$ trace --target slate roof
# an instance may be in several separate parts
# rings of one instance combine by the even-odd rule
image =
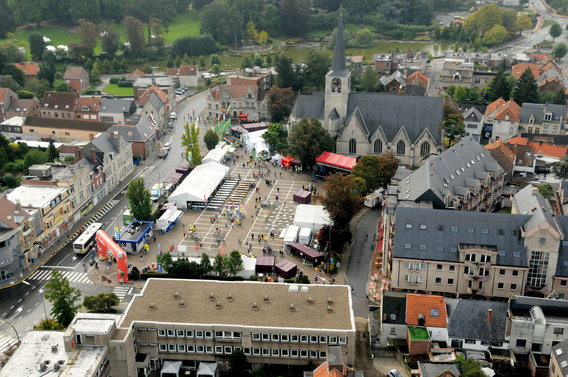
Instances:
[[[448,336],[451,338],[472,339],[493,342],[505,340],[505,333],[507,318],[508,303],[504,302],[486,301],[463,299],[457,299],[445,298],[448,305]],[[490,323],[488,321],[488,309],[492,310]]]
[[[560,122],[562,117],[562,124],[564,124],[566,119],[566,114],[567,110],[566,105],[546,104],[542,104],[524,103],[521,108],[520,117],[520,122],[529,123],[529,118],[531,115],[534,116],[534,121],[537,125],[543,123],[545,113],[550,112],[552,113],[552,121]]]
[[[132,99],[122,99],[118,98],[114,99],[108,98],[101,98],[100,107],[100,113],[132,113],[135,111],[135,107],[134,103]]]
[[[445,301],[444,297],[435,295],[424,295],[409,293],[407,294],[406,315],[406,321],[407,325],[419,325],[418,320],[419,315],[423,313],[425,320],[424,325],[430,327],[440,327],[445,328],[447,321],[447,314]],[[431,309],[437,309],[435,316]]]
[[[357,110],[360,112],[370,140],[377,130],[381,129],[385,136],[387,141],[393,141],[402,126],[410,139],[413,144],[427,128],[437,143],[441,143],[441,126],[443,119],[443,98],[406,96],[399,96],[386,93],[348,93],[347,119]]]
[[[448,192],[454,195],[459,193],[462,189],[471,185],[468,179],[478,179],[488,175],[488,172],[495,172],[495,177],[502,175],[504,171],[487,150],[471,137],[462,140],[440,154],[432,157],[423,165],[399,183],[399,200],[412,201],[432,201],[435,208],[445,208],[444,199]]]
[[[459,254],[457,250],[460,244],[469,245],[477,245],[500,251],[494,264],[499,266],[528,267],[527,252],[522,240],[518,235],[522,226],[531,219],[529,215],[438,210],[407,207],[396,207],[397,226],[395,234],[394,257],[399,259],[426,260],[453,262],[459,262]],[[419,245],[424,245],[427,250],[421,250]],[[426,229],[420,229],[422,225],[426,225]],[[438,252],[438,246],[442,246],[442,250]],[[473,232],[468,232],[471,227]]]
[[[40,106],[39,102],[37,99],[33,98],[34,99],[15,99],[11,101],[9,107],[6,111],[15,112],[27,112],[33,110],[33,107],[36,106],[38,111]]]
[[[345,52],[343,29],[343,17],[341,12],[340,15],[336,35],[336,39],[330,74],[338,76],[346,76],[347,72],[345,58],[346,55]]]
[[[557,372],[561,375],[568,375],[568,339],[566,339],[561,342],[557,344],[552,347],[552,356],[555,357],[558,365],[561,370]]]
[[[385,292],[382,303],[382,308],[383,316],[386,315],[386,319],[381,319],[383,323],[406,325],[406,293],[390,292]]]
[[[323,92],[318,92],[311,95],[298,95],[291,113],[291,117],[292,116],[298,119],[314,117],[320,120],[324,119],[325,98]]]
[[[534,306],[540,307],[544,315],[553,316],[566,317],[566,313],[568,313],[568,300],[559,300],[553,299],[522,296],[517,296],[509,301],[509,308],[514,316],[530,316],[530,309]]]
[[[525,232],[538,226],[543,222],[547,222],[552,228],[558,232],[562,229],[556,221],[549,203],[535,186],[528,185],[513,196],[512,200],[514,208],[521,214],[530,214],[531,218],[524,226]]]
[[[462,375],[459,368],[456,364],[438,363],[418,362],[421,377],[446,377],[450,376],[459,377]]]
[[[115,125],[110,128],[108,132],[116,132],[123,137],[125,141],[132,142],[144,142],[148,140],[155,132],[155,128],[149,118],[145,116],[142,116],[136,125]]]
[[[555,276],[564,277],[568,277],[568,240],[566,240],[568,233],[568,216],[555,216],[558,223],[561,228],[565,238],[565,241],[560,242],[560,246],[557,261],[556,271]]]

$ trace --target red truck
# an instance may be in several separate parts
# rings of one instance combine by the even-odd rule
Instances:
[[[259,115],[258,113],[254,114],[250,114],[244,113],[238,116],[239,123],[254,123],[259,121]]]

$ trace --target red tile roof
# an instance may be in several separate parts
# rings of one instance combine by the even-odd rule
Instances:
[[[421,313],[425,319],[425,326],[434,327],[440,327],[445,328],[447,323],[447,314],[445,300],[443,296],[429,295],[424,295],[408,293],[407,295],[406,314],[406,321],[407,325],[418,325],[418,318]],[[433,314],[431,309],[437,309],[438,315],[437,317],[431,315]]]
[[[220,100],[222,92],[228,92],[231,98],[235,99],[236,98],[244,98],[250,87],[256,97],[257,93],[256,87],[248,85],[222,85],[212,89],[212,94],[215,100]]]
[[[168,94],[155,85],[152,85],[138,98],[140,106],[144,106],[150,97],[151,93],[154,92],[159,97],[162,102],[165,102],[167,95]]]
[[[550,144],[534,142],[529,142],[528,145],[534,148],[534,154],[539,155],[550,157],[554,157],[562,159],[567,155],[568,146],[550,145]]]
[[[508,149],[501,139],[485,146],[485,149],[489,151],[496,149],[500,150],[503,154],[511,163],[515,163],[515,155],[512,151]]]
[[[530,59],[531,61],[535,63],[545,63],[545,64],[551,61],[551,59],[549,55],[541,53],[532,53],[528,55],[530,56]]]
[[[178,69],[178,68],[173,67],[171,68],[167,68],[166,71],[166,75],[170,76],[174,76],[178,75],[179,70]]]
[[[198,71],[198,66],[194,65],[180,65],[179,70],[179,75],[186,76],[196,76]]]
[[[406,81],[407,86],[408,85],[420,85],[427,88],[429,80],[428,77],[421,72],[420,71],[416,71],[408,77]]]
[[[0,103],[3,103],[5,100],[9,90],[11,89],[5,88],[0,88]]]
[[[521,107],[512,99],[506,102],[501,98],[500,98],[488,106],[486,110],[486,116],[499,120],[519,121]]]
[[[344,377],[347,371],[347,367],[344,363],[342,369],[342,371],[338,371],[335,367],[330,372],[328,369],[328,362],[326,361],[313,371],[313,377]]]
[[[521,64],[517,64],[512,67],[512,75],[517,79],[519,79],[522,74],[527,70],[525,69],[530,69],[532,72],[534,77],[537,78],[540,76],[540,70],[541,66],[538,64],[519,63]]]
[[[28,76],[37,76],[39,72],[39,63],[33,62],[22,62],[20,63],[13,63],[14,65],[20,69]]]
[[[517,136],[515,136],[505,141],[506,144],[517,145],[528,145],[529,141],[528,142],[528,138]]]
[[[16,208],[16,204],[5,198],[0,198],[0,222],[5,224],[12,229],[16,229],[20,224],[16,221],[16,217],[28,217],[30,216],[28,212],[22,209],[18,210]]]
[[[42,97],[41,109],[50,109],[62,111],[75,111],[76,106],[77,102],[77,94],[74,92],[45,92],[43,98]]]
[[[87,72],[83,67],[79,66],[68,66],[64,74],[63,78],[66,79],[80,79],[83,72],[87,73]]]
[[[96,97],[79,97],[77,101],[77,111],[79,112],[83,112],[82,107],[85,106],[89,106],[89,111],[92,112],[98,112],[100,107],[100,98]]]

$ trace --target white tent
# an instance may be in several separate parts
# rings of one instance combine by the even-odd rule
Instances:
[[[285,245],[289,245],[297,242],[300,229],[300,227],[295,225],[289,225],[284,229],[283,229],[279,237],[284,239],[284,243]]]
[[[323,206],[317,205],[303,204],[299,204],[296,209],[296,211],[293,223],[298,226],[305,228],[310,228],[312,232],[316,232],[320,230],[323,226],[331,224],[331,221],[329,215]]]
[[[312,232],[311,228],[301,228],[299,234],[298,242],[301,243],[308,245],[309,245],[311,239],[312,233]]]
[[[221,164],[214,162],[209,162],[198,166],[187,176],[173,193],[168,197],[168,202],[175,203],[178,209],[186,209],[189,202],[205,203],[210,197],[213,192],[227,175],[229,168]]]
[[[246,131],[244,134],[244,138],[247,145],[247,148],[251,154],[254,149],[255,155],[259,158],[265,159],[269,157],[269,150],[265,140],[262,136],[268,130],[265,129],[251,132]]]
[[[209,151],[206,156],[202,159],[202,163],[215,162],[222,164],[224,161],[226,154],[229,152],[230,146],[226,145],[223,146],[217,149],[217,147]]]
[[[197,371],[197,377],[216,377],[219,375],[217,367],[217,363],[200,362],[199,367]]]

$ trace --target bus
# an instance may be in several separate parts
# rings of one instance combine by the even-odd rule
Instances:
[[[73,249],[76,254],[85,254],[91,250],[95,244],[96,240],[96,232],[102,228],[102,223],[92,223],[76,240],[73,244]]]

